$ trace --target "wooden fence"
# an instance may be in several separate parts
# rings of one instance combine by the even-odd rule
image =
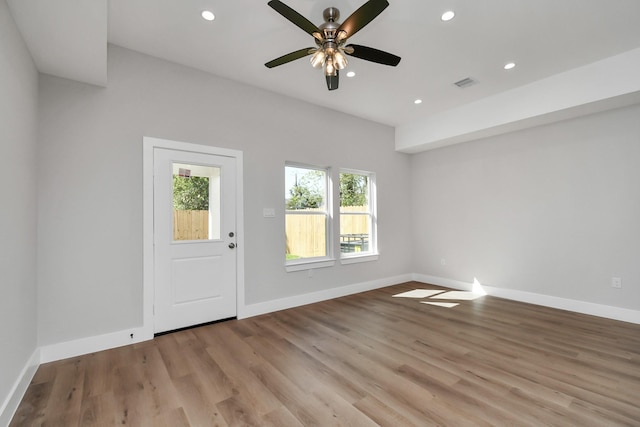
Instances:
[[[286,214],[286,253],[292,255],[300,257],[309,257],[324,256],[326,252],[325,215],[300,214]]]
[[[325,215],[301,214],[286,214],[286,253],[292,255],[308,258],[309,257],[324,256],[326,252]],[[208,240],[208,211],[174,210],[173,225],[174,240]],[[369,215],[349,215],[348,212],[364,212],[364,207],[342,208],[343,214],[340,219],[340,235],[355,234],[369,234]]]
[[[306,258],[311,257],[324,256],[326,252],[325,215],[304,214],[297,213],[295,214],[286,214],[286,253],[290,255]],[[349,215],[348,212],[364,212],[366,208],[362,207],[347,207],[342,209],[342,212],[348,214],[340,216],[340,234],[369,234],[369,215]]]
[[[174,240],[205,240],[209,238],[208,227],[208,219],[209,211],[205,210],[174,210],[173,225]]]
[[[361,215],[355,214],[351,215],[348,213],[359,213],[366,212],[366,207],[356,206],[349,207],[342,207],[341,210],[342,215],[340,217],[340,234],[365,234],[369,233],[369,215]]]

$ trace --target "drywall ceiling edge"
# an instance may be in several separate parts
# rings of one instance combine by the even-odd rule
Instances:
[[[415,153],[444,146],[531,127],[640,102],[637,95],[640,91],[640,49],[633,50],[562,73],[450,110],[396,127],[395,136],[396,151],[408,153]]]

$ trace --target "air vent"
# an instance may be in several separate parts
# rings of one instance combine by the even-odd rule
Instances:
[[[478,82],[469,77],[468,77],[453,83],[460,88],[465,88],[473,85],[477,83]]]

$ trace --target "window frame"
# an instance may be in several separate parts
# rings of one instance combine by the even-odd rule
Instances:
[[[326,252],[325,256],[304,258],[289,260],[285,260],[285,270],[288,272],[306,270],[317,268],[330,267],[335,265],[333,238],[333,188],[331,167],[325,166],[313,165],[302,163],[286,161],[284,166],[285,178],[285,190],[287,189],[286,180],[286,170],[288,167],[306,169],[312,171],[322,171],[325,175],[325,190],[324,211],[306,211],[290,210],[286,209],[286,199],[285,202],[285,213],[284,217],[285,239],[286,241],[286,227],[287,215],[300,215],[304,214],[309,215],[325,215],[325,244]]]
[[[348,215],[369,215],[369,250],[365,252],[348,252],[346,253],[340,252],[340,258],[341,264],[350,264],[364,262],[374,261],[379,258],[378,247],[377,224],[377,199],[376,176],[375,172],[346,168],[339,168],[338,185],[340,185],[341,174],[348,174],[366,176],[368,180],[368,212],[356,212],[344,213]],[[343,221],[340,201],[338,201],[339,206],[338,208],[339,222]]]

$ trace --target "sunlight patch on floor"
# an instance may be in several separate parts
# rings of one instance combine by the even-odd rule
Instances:
[[[394,295],[392,297],[411,298],[417,298],[417,299],[430,297],[437,294],[444,292],[444,290],[439,290],[417,289],[413,290]]]
[[[474,277],[472,291],[447,291],[443,289],[416,289],[393,295],[392,297],[419,299],[424,299],[428,297],[429,301],[420,301],[420,303],[425,304],[448,308],[454,308],[460,304],[456,302],[449,302],[439,301],[437,300],[453,301],[451,300],[462,301],[471,301],[481,297],[487,294],[478,279]]]
[[[458,303],[438,302],[425,301],[421,301],[422,304],[426,304],[436,306],[448,308],[452,308],[457,306],[460,304]]]

